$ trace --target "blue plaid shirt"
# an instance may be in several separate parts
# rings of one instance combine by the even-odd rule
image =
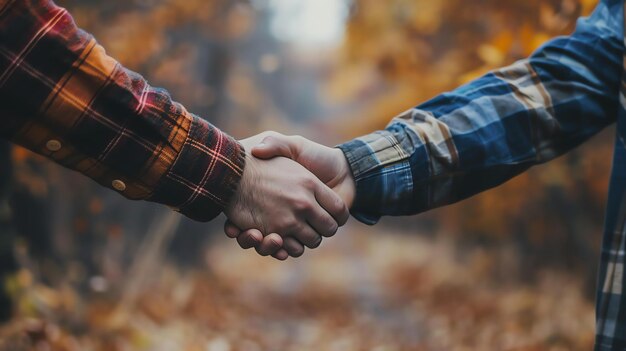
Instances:
[[[387,128],[340,145],[350,164],[357,183],[357,195],[352,213],[362,222],[373,224],[383,215],[410,215],[453,203],[500,184],[533,166],[553,159],[579,145],[610,124],[617,122],[617,132],[597,296],[597,329],[596,350],[626,350],[626,296],[624,292],[624,257],[626,250],[626,90],[624,27],[624,0],[603,0],[590,17],[580,19],[575,32],[570,36],[556,38],[541,47],[532,57],[491,73],[456,90],[439,96],[396,117]]]

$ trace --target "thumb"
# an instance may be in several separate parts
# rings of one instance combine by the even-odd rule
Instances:
[[[281,135],[275,136],[268,136],[263,139],[260,144],[257,145],[252,148],[251,153],[254,156],[261,159],[268,159],[276,157],[286,157],[294,160],[296,155],[294,143],[287,136]]]

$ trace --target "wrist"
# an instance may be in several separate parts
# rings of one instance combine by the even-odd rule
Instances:
[[[356,194],[356,183],[349,164],[347,159],[344,153],[341,149],[335,149],[340,165],[341,172],[340,173],[340,185],[338,191],[343,199],[345,203],[348,208],[352,208]]]
[[[257,166],[253,156],[250,155],[245,145],[244,146],[244,153],[245,165],[239,182],[230,201],[227,205],[225,209],[225,213],[233,213],[245,200],[245,195],[247,191],[251,188],[251,183],[256,177],[257,172],[256,170]]]

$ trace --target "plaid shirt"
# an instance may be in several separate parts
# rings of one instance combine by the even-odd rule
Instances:
[[[113,188],[127,198],[147,200],[165,204],[196,220],[209,220],[218,215],[234,193],[244,166],[244,151],[236,141],[172,100],[166,91],[152,87],[139,75],[126,69],[106,54],[91,36],[78,28],[69,13],[49,0],[0,0],[0,110],[3,120],[1,136],[92,178],[102,185]]]
[[[624,290],[624,258],[626,251],[626,92],[624,28],[624,0],[602,0],[591,17],[580,19],[573,35],[552,40],[527,59],[491,73],[452,92],[443,94],[396,117],[386,129],[340,145],[350,163],[358,187],[353,214],[363,222],[374,224],[382,215],[404,215],[413,214],[458,201],[504,182],[534,165],[548,161],[574,148],[607,126],[617,122],[617,133],[597,297],[597,329],[596,350],[626,350],[626,296]]]

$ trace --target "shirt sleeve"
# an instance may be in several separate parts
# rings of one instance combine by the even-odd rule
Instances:
[[[233,195],[243,172],[245,152],[239,143],[204,120],[190,113],[181,105],[173,101],[165,90],[152,87],[138,74],[126,69],[108,55],[92,36],[78,28],[69,13],[49,0],[0,0],[0,111],[3,121],[0,136],[90,177],[102,185],[113,189],[128,198],[146,200],[164,204],[196,220],[207,221],[218,215]]]
[[[381,216],[414,214],[461,200],[502,183],[532,166],[552,159],[575,147],[616,120],[620,99],[620,85],[622,81],[623,33],[623,1],[602,1],[590,18],[580,18],[575,32],[570,36],[553,39],[527,59],[491,73],[451,92],[443,94],[396,117],[385,130],[375,132],[338,146],[347,158],[356,181],[357,192],[352,211],[356,218],[368,224],[376,223]]]

